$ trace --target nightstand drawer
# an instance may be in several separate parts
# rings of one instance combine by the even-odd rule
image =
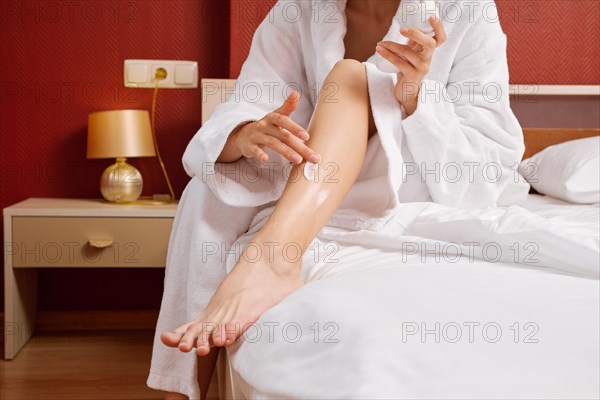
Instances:
[[[12,257],[13,267],[118,267],[122,268],[139,267],[165,267],[167,248],[173,222],[173,218],[115,217],[16,217],[12,217],[12,242],[5,245],[5,257]]]

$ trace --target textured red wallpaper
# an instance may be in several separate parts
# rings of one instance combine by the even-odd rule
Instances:
[[[596,0],[497,0],[502,25],[508,37],[508,53],[511,76],[511,83],[518,84],[528,83],[558,85],[600,85],[600,1]]]
[[[0,5],[0,159],[0,208],[30,197],[99,197],[98,178],[110,160],[89,160],[85,158],[87,116],[89,112],[107,109],[150,108],[152,89],[124,89],[123,84],[123,60],[129,58],[198,60],[200,77],[228,77],[228,44],[227,3],[221,0],[173,0],[67,1],[21,1],[1,0]],[[45,309],[96,308],[157,308],[162,292],[162,271],[57,271],[43,271],[40,275],[40,308]],[[177,194],[181,193],[188,179],[181,165],[181,156],[187,143],[200,126],[201,100],[200,90],[164,90],[159,92],[158,112],[156,122],[158,139]],[[144,176],[145,194],[168,191],[155,158],[133,160]]]
[[[508,37],[508,51],[511,83],[516,84],[536,83],[541,84],[585,85],[600,84],[600,0],[497,0],[497,12],[504,30]],[[261,19],[248,17],[239,19],[241,15],[255,15],[262,12],[263,17],[268,13],[269,5],[275,4],[275,0],[233,0],[232,4],[242,11],[245,7],[253,11],[232,13],[231,36],[236,39],[231,42],[230,76],[234,77],[238,75],[249,49],[253,33]],[[450,12],[454,2],[450,1],[440,11]],[[494,9],[486,9],[486,18],[494,19]]]

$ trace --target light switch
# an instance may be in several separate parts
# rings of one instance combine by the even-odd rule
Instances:
[[[131,83],[141,83],[145,82],[148,78],[148,69],[147,65],[140,63],[132,63],[127,70],[127,81]]]
[[[195,80],[195,74],[197,77],[197,64],[184,64],[176,65],[174,73],[175,73],[175,84],[188,85],[192,85]]]

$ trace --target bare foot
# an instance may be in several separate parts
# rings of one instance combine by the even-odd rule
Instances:
[[[189,352],[192,348],[197,347],[197,354],[202,356],[208,354],[211,346],[229,346],[267,311],[304,284],[300,276],[301,260],[288,260],[277,255],[277,247],[260,246],[256,243],[269,243],[265,241],[255,241],[252,246],[246,246],[234,268],[219,286],[203,313],[192,321],[170,332],[162,332],[161,339],[164,344],[171,347],[177,347],[184,352]]]

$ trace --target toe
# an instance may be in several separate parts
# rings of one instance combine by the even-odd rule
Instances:
[[[209,347],[208,343],[200,343],[200,339],[199,337],[198,342],[196,352],[198,356],[204,356],[208,354],[209,354],[210,350],[210,345]]]
[[[161,341],[167,346],[172,347],[178,347],[180,341],[183,336],[183,334],[182,333],[172,332],[163,332],[160,337]]]
[[[221,322],[218,327],[214,330],[212,337],[215,346],[216,346],[220,347],[224,345],[226,340],[226,336],[225,323]]]
[[[212,334],[217,324],[212,322],[203,322],[201,329],[196,341],[197,353],[200,357],[206,355],[210,352],[210,343],[213,339]]]
[[[163,332],[160,337],[161,341],[166,345],[170,347],[178,347],[179,344],[185,332],[190,324],[189,323],[179,327],[171,332]]]
[[[197,323],[194,323],[189,325],[178,346],[179,350],[185,352],[189,352],[193,347],[196,340],[200,333],[201,329],[201,325]]]
[[[241,333],[240,324],[239,322],[235,322],[231,321],[233,322],[228,322],[225,327],[226,333],[225,347],[226,346],[228,346],[234,343],[237,338],[239,337]]]

